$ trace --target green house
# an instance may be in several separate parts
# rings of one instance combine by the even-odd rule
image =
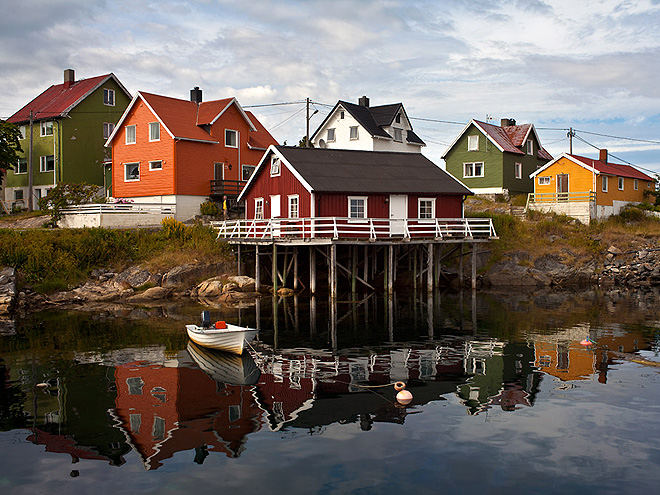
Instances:
[[[442,156],[446,163],[446,170],[478,195],[494,194],[525,193],[533,192],[533,180],[528,176],[553,158],[542,146],[533,124],[516,125],[514,119],[502,119],[500,126],[475,120],[471,120]]]
[[[22,138],[20,142],[23,151],[14,169],[7,172],[5,183],[5,201],[17,202],[19,206],[36,207],[36,201],[59,183],[79,183],[84,182],[98,185],[106,190],[110,187],[105,168],[111,164],[110,150],[104,147],[105,142],[131,100],[131,96],[113,73],[76,81],[74,71],[68,68],[64,73],[64,82],[50,87],[10,117],[8,121],[19,126]]]

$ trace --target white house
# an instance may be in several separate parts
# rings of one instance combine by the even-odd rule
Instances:
[[[359,99],[359,105],[339,100],[335,106],[311,137],[311,141],[315,147],[320,148],[378,151],[391,151],[419,153],[425,144],[413,131],[412,126],[401,103],[390,104],[373,107],[369,107],[369,98],[364,96]]]

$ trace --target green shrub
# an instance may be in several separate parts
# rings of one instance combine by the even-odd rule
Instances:
[[[169,217],[162,220],[161,224],[163,228],[163,233],[166,239],[184,242],[192,238],[191,228],[183,223],[171,217]]]
[[[200,205],[200,211],[202,215],[206,215],[214,217],[218,217],[221,215],[221,211],[219,207],[216,202],[210,201],[206,201]]]

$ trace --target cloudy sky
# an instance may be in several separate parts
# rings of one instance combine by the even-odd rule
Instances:
[[[0,0],[0,117],[6,118],[52,84],[62,83],[63,69],[74,68],[78,79],[113,72],[132,94],[139,90],[187,99],[192,86],[201,86],[205,100],[234,96],[245,106],[312,100],[319,111],[310,121],[313,131],[338,98],[355,102],[362,94],[370,97],[372,105],[403,102],[416,132],[428,143],[423,153],[441,165],[441,154],[470,119],[515,118],[518,123],[534,122],[545,147],[554,155],[568,150],[567,128],[578,129],[573,152],[596,157],[596,147],[609,149],[610,154],[648,170],[660,170],[660,0],[129,0]],[[279,141],[295,145],[305,132],[304,104],[256,107],[252,110]]]

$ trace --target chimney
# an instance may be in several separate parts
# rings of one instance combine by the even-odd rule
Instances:
[[[608,161],[608,150],[606,149],[600,149],[599,152],[599,160],[602,162],[607,163]]]
[[[361,106],[369,108],[369,98],[366,96],[361,96],[363,97],[359,98],[358,103]]]
[[[503,118],[505,119],[501,119],[501,127],[510,126],[515,126],[516,124],[516,123],[515,119],[507,118]]]
[[[68,89],[75,81],[75,71],[72,69],[67,69],[65,70],[64,71],[64,89]]]
[[[190,90],[190,100],[195,103],[199,105],[202,101],[202,90],[197,86]]]

